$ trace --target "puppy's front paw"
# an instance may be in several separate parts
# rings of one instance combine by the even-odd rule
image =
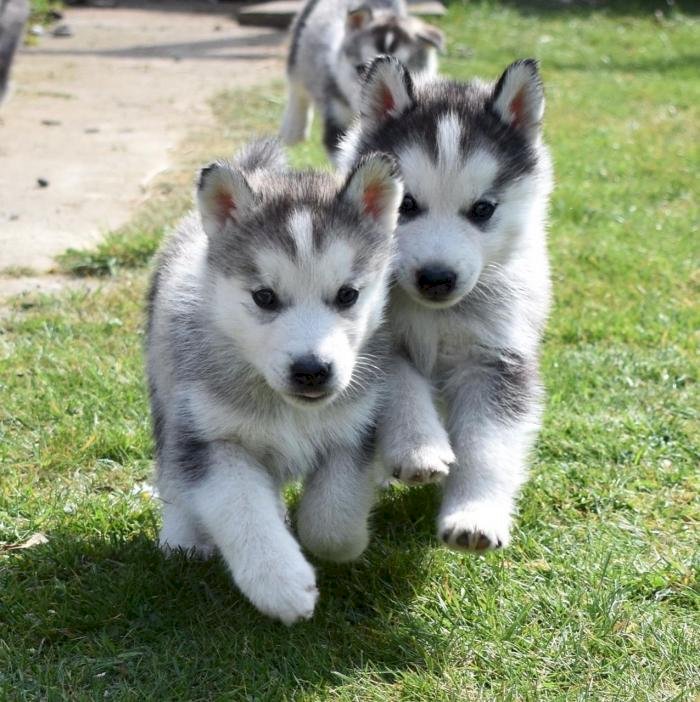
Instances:
[[[260,571],[256,577],[250,577],[239,583],[243,591],[257,608],[265,614],[289,626],[300,620],[310,619],[313,614],[318,596],[314,570],[301,556],[296,563],[277,562]]]
[[[456,550],[479,552],[497,549],[507,546],[510,540],[510,530],[512,518],[509,511],[498,505],[491,503],[475,503],[464,508],[441,516],[438,523],[438,536],[448,546]]]
[[[448,443],[443,445],[437,444],[433,445],[427,444],[409,448],[389,458],[389,464],[393,477],[405,483],[415,485],[439,482],[449,474],[449,465],[455,461],[455,457]]]

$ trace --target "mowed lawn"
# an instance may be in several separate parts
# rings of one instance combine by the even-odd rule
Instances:
[[[372,545],[360,562],[346,568],[317,564],[322,596],[314,620],[288,629],[259,616],[237,593],[220,561],[165,560],[153,544],[160,516],[149,491],[152,451],[141,355],[146,262],[163,229],[186,206],[194,165],[230,152],[248,134],[274,130],[282,108],[282,83],[255,94],[225,94],[214,100],[219,129],[193,136],[182,148],[182,169],[161,180],[145,210],[96,252],[75,252],[64,264],[81,273],[110,271],[94,292],[18,298],[0,320],[0,695],[2,700],[491,700],[696,700],[700,690],[700,620],[697,572],[700,537],[698,397],[697,386],[700,130],[700,30],[698,5],[619,4],[597,6],[471,3],[451,5],[441,24],[449,36],[444,72],[463,79],[475,74],[495,79],[511,59],[539,56],[547,91],[546,136],[553,150],[558,184],[553,197],[550,240],[556,298],[543,354],[548,409],[511,549],[481,558],[440,549],[433,535],[438,493],[428,487],[386,491],[376,512]],[[295,163],[324,163],[317,141],[294,151]],[[40,532],[47,543],[16,548]]]

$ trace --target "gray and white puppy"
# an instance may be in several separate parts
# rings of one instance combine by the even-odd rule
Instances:
[[[160,546],[209,554],[215,547],[221,554],[239,588],[259,610],[288,624],[312,615],[317,597],[314,571],[286,526],[280,489],[291,480],[306,481],[298,512],[298,534],[303,545],[315,555],[338,561],[354,559],[366,548],[374,478],[368,468],[372,430],[383,385],[379,371],[388,344],[379,331],[385,306],[394,230],[403,187],[390,158],[379,154],[362,158],[343,184],[330,174],[287,171],[277,143],[264,140],[251,146],[233,163],[216,162],[201,171],[197,187],[198,213],[190,213],[165,242],[157,260],[149,297],[147,363],[156,448],[157,484],[164,503]]]
[[[398,258],[388,316],[397,355],[390,385],[390,400],[379,425],[380,450],[388,467],[403,481],[421,483],[444,478],[444,495],[438,521],[438,537],[455,549],[483,550],[507,545],[517,494],[526,477],[528,455],[540,426],[542,392],[538,375],[539,347],[550,303],[550,280],[545,230],[552,175],[550,158],[540,135],[545,99],[536,61],[524,60],[511,64],[495,84],[433,80],[418,85],[396,59],[379,58],[370,67],[364,87],[360,120],[344,143],[341,163],[347,168],[366,153],[379,150],[393,155],[406,185],[397,228]],[[435,395],[444,411],[446,430],[433,402]]]
[[[315,105],[324,122],[324,143],[330,156],[334,156],[340,139],[359,110],[361,81],[360,76],[367,62],[379,55],[393,55],[402,61],[412,72],[434,75],[437,68],[437,51],[443,47],[444,39],[440,30],[407,13],[404,0],[368,0],[358,8],[357,0],[308,0],[294,21],[287,65],[288,99],[281,129],[281,138],[290,145],[308,137]]]

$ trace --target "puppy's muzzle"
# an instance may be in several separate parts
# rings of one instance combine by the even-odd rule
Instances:
[[[296,359],[290,366],[290,385],[295,393],[310,399],[319,398],[327,394],[329,384],[332,378],[333,372],[332,365],[322,361],[314,355],[308,355]]]
[[[421,295],[428,300],[436,302],[443,301],[450,297],[456,288],[457,280],[457,274],[453,271],[449,269],[440,267],[426,267],[417,271],[416,276],[416,286]]]

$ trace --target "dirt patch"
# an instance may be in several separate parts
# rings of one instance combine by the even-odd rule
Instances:
[[[68,9],[62,22],[71,28],[72,36],[42,36],[35,46],[24,48],[17,57],[13,77],[16,87],[10,100],[0,109],[0,269],[29,267],[41,274],[54,268],[53,257],[67,248],[94,245],[106,231],[121,227],[144,198],[152,179],[179,158],[175,148],[187,133],[213,122],[208,99],[221,90],[261,84],[282,76],[285,34],[274,30],[240,27],[233,17],[235,4],[163,2],[135,6],[121,4],[113,8],[76,7]],[[0,277],[0,295],[22,291],[21,278]],[[33,287],[39,278],[25,279]]]

